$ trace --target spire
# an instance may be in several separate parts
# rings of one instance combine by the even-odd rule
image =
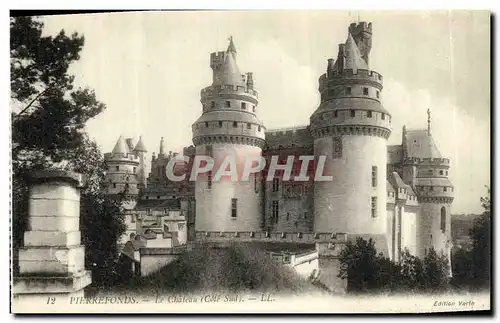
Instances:
[[[124,139],[125,138],[121,135],[120,135],[112,151],[112,154],[127,154],[129,151]]]
[[[431,112],[429,107],[427,111],[428,119],[427,121],[428,125],[428,133],[430,136],[431,132]]]
[[[227,51],[229,53],[237,54],[235,53],[237,53],[236,49],[234,45],[233,38],[231,35],[228,40],[229,40],[229,45]]]
[[[236,60],[236,50],[231,36],[229,39],[230,43],[226,52],[223,64],[216,72],[214,78],[214,85],[236,85],[245,86],[242,75],[237,65]]]
[[[134,149],[135,152],[147,152],[147,149],[146,149],[144,144],[142,140],[142,135],[141,137],[140,135],[139,140],[136,145]]]
[[[361,53],[355,41],[349,32],[345,45],[345,51],[344,55],[345,59],[345,63],[344,68],[347,69],[351,69],[355,70],[360,69],[369,69],[365,61],[362,57]]]
[[[163,156],[164,154],[165,149],[164,146],[164,137],[161,137],[160,144],[159,157],[160,155]]]

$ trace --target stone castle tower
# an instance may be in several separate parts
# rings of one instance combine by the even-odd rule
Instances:
[[[325,174],[333,177],[333,181],[316,182],[314,192],[315,232],[345,232],[351,234],[369,234],[384,235],[386,231],[386,193],[387,140],[390,135],[391,114],[381,105],[382,75],[370,70],[368,62],[371,45],[372,28],[371,23],[362,23],[350,25],[346,42],[339,45],[337,60],[329,59],[326,72],[319,79],[320,105],[310,118],[310,129],[314,142],[314,150],[316,157],[326,155]]]
[[[106,175],[109,183],[107,193],[113,195],[124,193],[127,201],[124,206],[127,209],[133,209],[137,201],[140,189],[144,187],[146,180],[145,161],[147,152],[141,137],[134,148],[132,137],[125,140],[123,136],[120,136],[117,141],[111,153],[106,153],[104,156],[108,169]]]
[[[192,127],[193,135],[193,142],[196,148],[196,155],[212,156],[215,162],[213,171],[197,176],[195,187],[196,215],[196,231],[259,231],[261,219],[261,193],[254,190],[254,180],[252,176],[246,181],[233,180],[228,176],[215,178],[217,170],[227,168],[220,163],[229,155],[242,169],[243,156],[253,155],[260,156],[265,142],[265,128],[262,122],[257,118],[258,94],[254,87],[252,73],[241,74],[236,61],[237,52],[231,37],[227,50],[223,52],[211,53],[210,60],[210,66],[213,71],[213,84],[201,90],[202,114]]]

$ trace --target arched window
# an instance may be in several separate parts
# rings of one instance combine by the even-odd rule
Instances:
[[[444,206],[441,209],[441,230],[444,234],[446,231],[446,210]]]

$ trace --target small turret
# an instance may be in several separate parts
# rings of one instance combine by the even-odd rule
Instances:
[[[133,138],[127,138],[126,141],[127,147],[129,152],[133,152],[134,149]]]
[[[138,142],[133,150],[135,151],[133,152],[147,152],[147,150],[143,142],[142,137],[143,136],[139,137],[139,141]]]
[[[164,141],[164,137],[161,137],[160,144],[159,153],[158,157],[163,157],[165,154]]]
[[[214,63],[212,68],[214,69],[214,74],[213,85],[222,85],[245,86],[244,79],[241,74],[236,62],[236,54],[237,54],[232,37],[229,38],[230,42],[227,50],[224,56],[222,64],[220,64],[220,61]],[[219,60],[217,54],[216,56],[217,60]]]
[[[349,33],[353,38],[357,45],[360,51],[362,57],[368,66],[369,62],[369,55],[371,50],[372,44],[372,24],[365,22],[361,22],[358,24],[352,23],[349,27]]]
[[[120,136],[115,145],[112,151],[112,154],[121,154],[125,155],[129,152],[128,147],[123,137],[124,136]]]
[[[248,72],[247,75],[247,81],[246,79],[247,86],[249,89],[253,89],[254,85],[253,77],[253,73],[252,72]]]

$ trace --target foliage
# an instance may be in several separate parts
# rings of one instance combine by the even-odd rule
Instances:
[[[305,292],[320,291],[305,279],[300,278],[293,270],[273,261],[264,249],[255,244],[236,243],[224,248],[215,248],[205,245],[198,245],[192,250],[185,252],[174,261],[156,272],[146,277],[135,277],[127,283],[121,286],[125,290],[134,289],[137,293],[154,291],[165,292],[199,293],[204,291],[211,292],[217,291],[224,292],[255,291],[301,293]]]
[[[455,285],[467,285],[475,289],[480,289],[488,287],[490,283],[491,253],[491,192],[489,187],[487,187],[487,195],[480,199],[484,212],[474,220],[473,225],[469,232],[472,242],[472,246],[471,250],[460,250],[455,253],[452,258],[453,262],[453,272],[454,278],[453,280]]]
[[[352,293],[391,292],[433,292],[447,288],[449,277],[449,269],[447,256],[443,254],[438,255],[433,249],[429,250],[424,260],[410,254],[408,250],[403,251],[399,262],[392,261],[384,256],[382,253],[377,254],[374,241],[370,239],[367,241],[358,236],[355,243],[349,241],[340,254],[340,268],[339,277],[343,279],[347,279],[347,292]]]
[[[62,30],[56,37],[43,35],[43,21],[32,17],[15,17],[10,20],[10,44],[12,131],[13,209],[13,246],[16,251],[22,244],[23,234],[26,228],[28,190],[25,177],[34,170],[55,168],[72,170],[83,174],[88,180],[88,186],[82,191],[81,202],[82,241],[86,248],[86,266],[93,268],[94,277],[103,277],[102,272],[111,270],[111,264],[116,257],[116,238],[123,233],[124,227],[119,208],[121,196],[114,201],[102,194],[105,183],[105,165],[102,155],[95,142],[89,139],[85,131],[86,122],[100,113],[105,109],[105,105],[97,100],[93,90],[74,87],[74,77],[68,73],[70,65],[78,60],[84,44],[84,37],[75,33],[69,36]]]

